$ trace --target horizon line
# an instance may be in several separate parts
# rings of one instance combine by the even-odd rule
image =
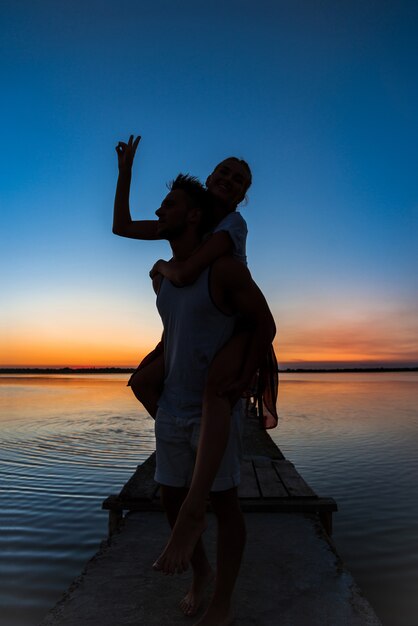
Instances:
[[[100,367],[102,366],[62,367],[47,366],[39,367],[27,366],[29,367],[0,367],[0,374],[27,373],[35,372],[40,373],[128,373],[134,372],[137,368],[128,366],[126,367],[112,366]],[[405,366],[393,365],[388,365],[382,366],[376,365],[354,366],[351,367],[344,365],[329,367],[324,366],[320,367],[314,367],[310,366],[304,367],[278,367],[278,373],[293,373],[304,372],[308,373],[353,372],[397,372],[418,371],[418,365]]]

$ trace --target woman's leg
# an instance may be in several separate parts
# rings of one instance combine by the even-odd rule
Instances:
[[[154,419],[157,411],[157,403],[162,391],[164,378],[164,354],[160,353],[142,367],[140,366],[130,379],[129,383],[135,396],[143,405],[148,412]]]

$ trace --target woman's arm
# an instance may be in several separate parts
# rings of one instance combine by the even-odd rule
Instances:
[[[154,265],[150,272],[151,279],[155,274],[160,273],[173,283],[179,286],[183,286],[194,283],[202,271],[213,263],[219,257],[232,253],[233,249],[233,245],[230,235],[225,231],[218,231],[210,236],[186,261],[170,261],[158,260]]]
[[[133,141],[133,135],[131,135],[127,144],[123,142],[119,142],[117,147],[119,174],[117,184],[114,204],[113,233],[121,236],[138,239],[151,240],[159,239],[157,232],[157,220],[132,220],[130,210],[129,200],[133,161],[138,144],[140,140],[140,135]]]

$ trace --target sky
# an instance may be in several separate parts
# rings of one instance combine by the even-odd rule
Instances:
[[[3,145],[0,157],[1,240],[0,366],[134,366],[158,342],[162,330],[148,273],[157,258],[171,258],[168,242],[144,242],[113,236],[111,229],[114,193],[117,177],[116,143],[138,133],[142,136],[134,164],[131,203],[133,219],[152,219],[166,192],[166,183],[181,171],[205,178],[219,161],[232,154],[247,159],[253,171],[253,184],[241,212],[248,224],[247,251],[250,271],[267,298],[277,324],[275,345],[280,367],[362,366],[418,366],[418,78],[418,3],[412,0],[212,1],[78,1],[58,2],[21,0],[0,3],[1,134]]]

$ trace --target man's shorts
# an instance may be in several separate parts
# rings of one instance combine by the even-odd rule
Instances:
[[[189,487],[191,483],[198,445],[200,429],[200,422],[172,416],[163,409],[158,408],[155,423],[156,449],[156,464],[155,481],[163,485],[175,487]],[[237,406],[232,413],[229,439],[219,468],[210,491],[224,491],[240,485],[240,469],[242,458],[242,443],[243,415],[242,406]]]

